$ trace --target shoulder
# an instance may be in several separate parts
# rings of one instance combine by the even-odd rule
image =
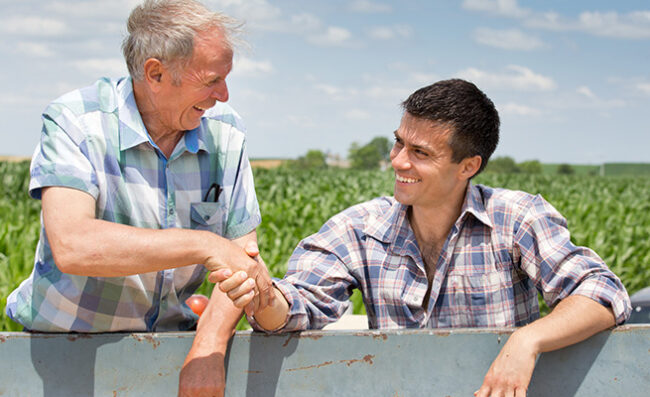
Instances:
[[[365,234],[365,231],[369,225],[376,225],[378,222],[383,223],[382,221],[388,214],[394,212],[390,210],[396,205],[399,205],[393,197],[379,197],[368,201],[357,204],[350,207],[335,215],[329,219],[323,228],[335,230],[339,233],[352,232],[355,234]]]
[[[106,78],[101,78],[93,84],[64,94],[53,101],[46,110],[45,114],[55,118],[64,113],[78,117],[92,112],[113,113],[118,106],[118,98],[117,85],[125,79],[113,80]]]
[[[493,188],[481,185],[477,185],[483,200],[487,214],[496,225],[512,226],[516,229],[523,223],[529,223],[542,218],[551,218],[562,224],[566,222],[561,214],[547,201],[539,194],[535,195],[524,191],[506,189],[502,188]]]
[[[500,188],[495,188],[482,185],[475,185],[480,193],[486,210],[489,213],[496,211],[503,211],[516,212],[529,211],[531,208],[546,202],[541,195],[534,195],[523,191]]]
[[[206,111],[202,119],[200,130],[200,135],[205,142],[209,151],[224,152],[240,152],[245,144],[245,127],[241,118],[237,112],[227,103],[217,102],[213,107]]]

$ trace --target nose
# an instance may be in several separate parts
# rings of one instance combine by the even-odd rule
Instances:
[[[225,80],[223,80],[216,84],[214,88],[211,93],[211,97],[215,99],[220,102],[227,102],[229,95],[228,88]]]
[[[407,151],[405,147],[398,147],[398,145],[394,145],[391,151],[390,155],[392,167],[395,170],[403,170],[407,169],[411,166]]]

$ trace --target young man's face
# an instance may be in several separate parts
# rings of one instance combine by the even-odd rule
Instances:
[[[409,205],[416,209],[432,208],[443,204],[450,199],[451,193],[465,188],[467,180],[459,177],[460,164],[452,162],[452,150],[448,143],[451,132],[451,127],[425,119],[414,117],[405,111],[398,129],[395,133],[395,143],[390,154],[392,165],[396,175],[394,194],[396,200],[405,205]]]
[[[157,101],[157,111],[159,119],[168,130],[177,131],[184,131],[193,129],[199,126],[201,118],[206,110],[214,106],[217,101],[226,103],[229,95],[225,79],[232,67],[232,50],[223,45],[220,34],[198,35],[195,39],[193,55],[189,63],[180,70],[178,81],[173,81],[168,74]],[[170,74],[172,69],[168,69]]]

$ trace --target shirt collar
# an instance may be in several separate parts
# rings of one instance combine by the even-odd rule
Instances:
[[[472,214],[475,218],[483,223],[488,227],[493,228],[493,224],[485,209],[481,186],[473,185],[470,181],[466,191],[465,200],[461,211],[461,215],[456,223],[460,227],[459,223],[463,221],[468,214]]]
[[[383,198],[390,200],[392,204],[388,211],[381,215],[376,217],[372,216],[368,218],[363,231],[366,235],[384,243],[390,244],[392,250],[395,254],[417,256],[419,253],[415,236],[408,220],[407,214],[408,206],[402,204],[392,198]],[[469,183],[466,191],[465,200],[459,217],[456,223],[459,229],[466,218],[471,213],[475,218],[492,229],[493,224],[488,215],[485,208],[480,187]]]
[[[367,235],[377,240],[390,245],[390,250],[397,255],[404,256],[408,255],[414,257],[419,257],[419,252],[414,233],[409,223],[407,214],[408,206],[402,204],[398,202],[392,197],[388,198],[382,198],[390,201],[392,205],[385,213],[379,216],[369,218],[363,231]]]
[[[136,103],[133,88],[132,77],[120,79],[117,84],[119,125],[120,149],[122,151],[129,149],[145,142],[152,142],[144,124]],[[192,130],[186,132],[174,151],[173,156],[179,155],[186,151],[196,154],[200,150],[206,150],[204,126],[202,121],[200,126]]]
[[[135,101],[133,89],[132,79],[129,77],[119,80],[117,84],[118,102],[118,109],[117,107],[119,128],[120,146],[121,151],[134,147],[142,143],[150,141],[148,135]]]

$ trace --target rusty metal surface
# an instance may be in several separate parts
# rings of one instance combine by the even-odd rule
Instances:
[[[271,336],[248,332],[238,332],[233,339],[227,362],[227,396],[442,396],[471,396],[481,383],[483,376],[512,331],[504,329],[457,329],[444,331],[430,330],[360,331],[314,331],[277,336]],[[89,335],[0,333],[0,396],[176,396],[178,373],[194,336],[192,332],[150,334],[103,334]],[[539,356],[528,396],[647,396],[650,389],[650,325],[630,325],[599,334],[579,344]]]

